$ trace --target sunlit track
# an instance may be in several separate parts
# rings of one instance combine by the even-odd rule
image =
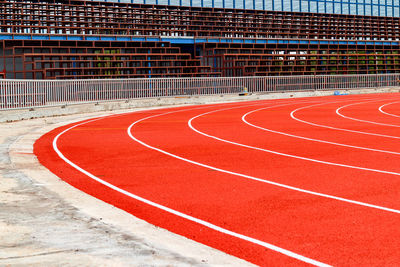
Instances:
[[[192,217],[159,205],[157,205],[158,208],[163,209],[176,215],[203,225],[217,231],[246,240],[247,241],[260,245],[288,256],[299,260],[308,263],[318,266],[330,266],[328,265],[287,250],[265,242],[233,232],[207,222]],[[136,138],[133,133],[133,127],[137,124],[149,119],[173,113],[175,112],[166,112],[168,113],[159,114],[151,116],[146,117],[135,122],[130,125],[127,131],[128,135],[135,141],[139,143],[144,146],[164,154],[180,160],[188,162],[192,164],[229,174],[236,175],[241,177],[264,182],[296,190],[296,189],[288,186],[280,185],[260,179],[242,174],[232,172],[207,165],[184,158],[152,146]],[[400,214],[400,210],[395,210],[381,207],[382,210],[398,213]],[[297,189],[297,191],[306,192],[306,190]],[[145,202],[149,204],[151,202]]]
[[[390,151],[386,150],[376,149],[358,146],[351,145],[340,143],[327,141],[325,140],[312,138],[296,135],[291,134],[273,130],[253,124],[247,121],[246,118],[249,115],[262,110],[270,109],[272,107],[268,107],[266,108],[262,108],[251,111],[243,115],[242,118],[243,122],[253,127],[266,131],[291,137],[316,142],[329,144],[346,147],[364,150],[378,152],[392,154],[396,155],[400,155],[400,152]]]
[[[367,123],[384,126],[395,127],[400,127],[400,125],[389,124],[385,123],[376,122],[368,120],[364,120],[356,118],[355,118],[348,116],[342,114],[341,111],[342,110],[346,108],[351,106],[358,105],[366,103],[367,102],[361,102],[359,103],[354,103],[343,106],[340,107],[335,110],[336,114],[344,118],[356,121]]]
[[[53,141],[53,145],[54,149],[59,156],[68,164],[89,177],[94,180],[120,193],[137,200],[183,218],[189,220],[225,234],[251,242],[264,247],[278,252],[301,261],[317,266],[331,266],[318,261],[317,261],[295,253],[276,246],[250,237],[236,233],[202,220],[196,218],[172,209],[159,204],[136,195],[105,181],[82,168],[64,156],[57,146],[57,141],[62,135],[75,128],[95,121],[101,120],[103,118],[97,118],[99,119],[90,120],[86,122],[77,124],[65,130],[56,136]],[[140,143],[144,145],[150,147],[139,140],[137,140],[131,133],[131,127],[143,120],[176,112],[176,111],[150,116],[137,121],[128,128],[128,133],[131,138]]]
[[[354,130],[336,127],[325,125],[315,123],[300,119],[299,118],[295,116],[295,113],[302,110],[321,105],[324,105],[324,103],[322,104],[316,104],[303,107],[293,110],[290,114],[291,118],[300,122],[310,125],[333,130],[342,131],[359,134],[374,136],[382,137],[387,138],[400,139],[400,136],[395,136],[383,134],[374,133],[361,131]]]
[[[219,137],[210,135],[200,131],[198,129],[194,128],[192,124],[193,120],[198,118],[212,113],[221,111],[226,109],[219,110],[203,113],[192,118],[188,122],[189,127],[199,134],[212,138],[216,140],[248,148],[262,151],[283,156],[290,157],[307,161],[317,162],[318,163],[337,166],[340,167],[350,168],[368,171],[393,175],[400,176],[400,173],[382,170],[367,168],[359,166],[354,166],[350,165],[331,162],[310,158],[289,154],[278,152],[280,151],[275,151],[247,145],[220,138]],[[391,154],[400,154],[398,153],[392,152]],[[371,149],[364,149],[369,150],[374,151]],[[384,152],[382,151],[376,151],[379,152]],[[272,106],[275,107],[277,106]],[[275,131],[270,131],[273,132]],[[310,140],[313,141],[315,140]],[[349,147],[351,146],[346,146]]]
[[[57,129],[43,136],[35,146],[35,153],[43,164],[70,184],[86,192],[153,224],[262,266],[296,266],[302,262],[318,266],[339,265],[371,265],[378,266],[400,262],[400,253],[396,250],[400,245],[400,205],[395,201],[399,198],[400,172],[392,164],[400,154],[398,144],[388,139],[386,143],[372,148],[367,145],[374,138],[366,137],[356,142],[342,143],[343,138],[351,138],[352,133],[348,132],[336,140],[323,140],[323,130],[318,137],[312,137],[313,126],[307,130],[307,124],[291,119],[292,111],[299,108],[335,103],[342,105],[349,102],[374,101],[368,96],[349,96],[245,102],[154,110],[92,119]],[[394,102],[392,95],[383,95],[379,101]],[[334,161],[341,158],[337,154],[348,152],[343,162]],[[299,153],[303,146],[316,157],[307,157],[308,151]],[[295,132],[285,131],[285,127],[296,126]],[[359,155],[361,166],[341,163],[356,163]],[[319,150],[332,153],[326,154],[312,153]],[[334,131],[329,131],[329,138],[334,137]],[[386,165],[378,163],[387,158]],[[393,142],[393,152],[388,146]],[[369,156],[371,160],[361,161]]]
[[[365,207],[372,208],[379,210],[391,212],[398,214],[400,214],[400,210],[393,209],[371,204],[330,195],[311,191],[282,184],[277,183],[260,178],[254,177],[247,175],[226,170],[205,164],[188,159],[150,145],[135,137],[133,130],[134,126],[148,119],[149,119],[169,114],[171,113],[166,113],[147,117],[135,122],[129,126],[128,131],[129,136],[135,141],[151,149],[166,155],[189,163],[220,172],[235,175],[244,178],[266,183],[291,190],[326,198],[340,201]],[[192,118],[188,121],[188,125],[191,129],[200,134],[216,140],[244,147],[258,150],[271,153],[276,153],[283,156],[284,154],[246,145],[233,142],[209,135],[199,131],[192,126],[192,122],[193,120],[202,116],[222,111],[230,110],[244,107],[242,106],[238,107],[234,107],[215,110],[203,113]],[[380,172],[388,174],[400,175],[400,173],[390,172],[384,171],[345,165],[340,164],[328,163],[321,161],[310,159],[306,159],[308,160],[317,162],[345,167],[354,168],[363,170]],[[284,105],[276,105],[271,107],[282,106]],[[294,156],[292,155],[284,155],[287,156]],[[293,157],[303,159],[299,157]]]
[[[160,152],[168,155],[174,157],[187,161],[194,164],[213,169],[219,171],[226,172],[246,178],[253,179],[258,181],[267,183],[286,188],[292,190],[299,191],[305,193],[319,196],[337,200],[354,204],[391,212],[398,213],[400,214],[400,210],[393,209],[376,205],[365,203],[344,198],[340,197],[311,191],[282,184],[281,184],[255,177],[251,177],[243,174],[237,173],[232,172],[196,162],[172,154],[160,149],[153,147],[149,146],[146,144],[149,148],[154,149]],[[298,159],[302,160],[315,162],[323,164],[332,165],[336,166],[380,173],[389,174],[393,175],[400,176],[400,173],[373,169],[336,163],[332,162],[329,162],[287,154],[258,147],[251,146],[227,140],[201,132],[192,125],[193,120],[198,118],[215,112],[219,112],[228,109],[219,110],[203,113],[192,118],[188,122],[189,127],[196,132],[204,136],[223,142],[247,148],[261,151],[265,152]]]
[[[392,114],[384,111],[383,108],[390,105],[395,104],[396,104],[400,103],[399,101],[395,101],[397,102],[393,102],[385,104],[379,107],[379,111],[384,114],[394,117],[396,117],[400,118],[400,115]]]
[[[96,176],[82,168],[67,158],[59,149],[57,143],[58,140],[62,135],[75,128],[92,122],[98,121],[105,118],[97,118],[85,122],[76,124],[73,126],[68,128],[57,135],[53,141],[53,147],[57,154],[62,159],[68,164],[80,172],[86,175],[92,179],[120,193],[142,202],[181,217],[217,231],[229,235],[248,241],[283,254],[301,261],[317,266],[330,266],[330,265],[311,259],[288,250],[276,246],[250,237],[236,233],[202,220],[196,218],[164,206],[133,194],[110,183]],[[131,129],[135,124],[147,119],[178,112],[181,111],[173,111],[165,113],[149,116],[135,122],[128,129],[128,134],[131,138],[145,146],[149,146],[138,140],[131,134]],[[121,115],[113,115],[112,117],[119,116]],[[252,104],[256,106],[261,104]],[[203,107],[193,109],[200,109],[205,107]]]

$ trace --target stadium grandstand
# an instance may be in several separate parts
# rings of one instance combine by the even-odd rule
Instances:
[[[161,0],[121,1],[2,0],[0,6],[0,77],[8,79],[64,79],[178,77],[224,77],[259,76],[400,73],[400,25],[399,2],[392,0],[209,0]]]

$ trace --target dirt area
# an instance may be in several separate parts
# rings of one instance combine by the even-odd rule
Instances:
[[[73,115],[27,120],[10,123],[0,123],[0,266],[149,266],[250,266],[251,264],[226,254],[151,225],[125,212],[83,193],[63,182],[39,164],[32,152],[34,141],[43,134],[56,127],[75,121],[111,113],[99,112],[83,115]]]

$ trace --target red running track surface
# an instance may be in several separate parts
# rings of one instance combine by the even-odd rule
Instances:
[[[381,94],[375,95],[341,96],[217,104],[142,111],[100,118],[61,127],[42,136],[35,144],[34,151],[41,163],[69,184],[151,223],[259,265],[282,266],[308,264],[375,266],[400,264],[400,94]]]

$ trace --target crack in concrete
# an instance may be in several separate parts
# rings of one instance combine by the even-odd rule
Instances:
[[[17,256],[8,257],[4,258],[0,258],[0,260],[20,259],[21,258],[33,257],[49,255],[54,254],[67,252],[71,252],[72,251],[76,252],[79,250],[60,250],[58,251],[53,251],[40,253],[27,255]]]

